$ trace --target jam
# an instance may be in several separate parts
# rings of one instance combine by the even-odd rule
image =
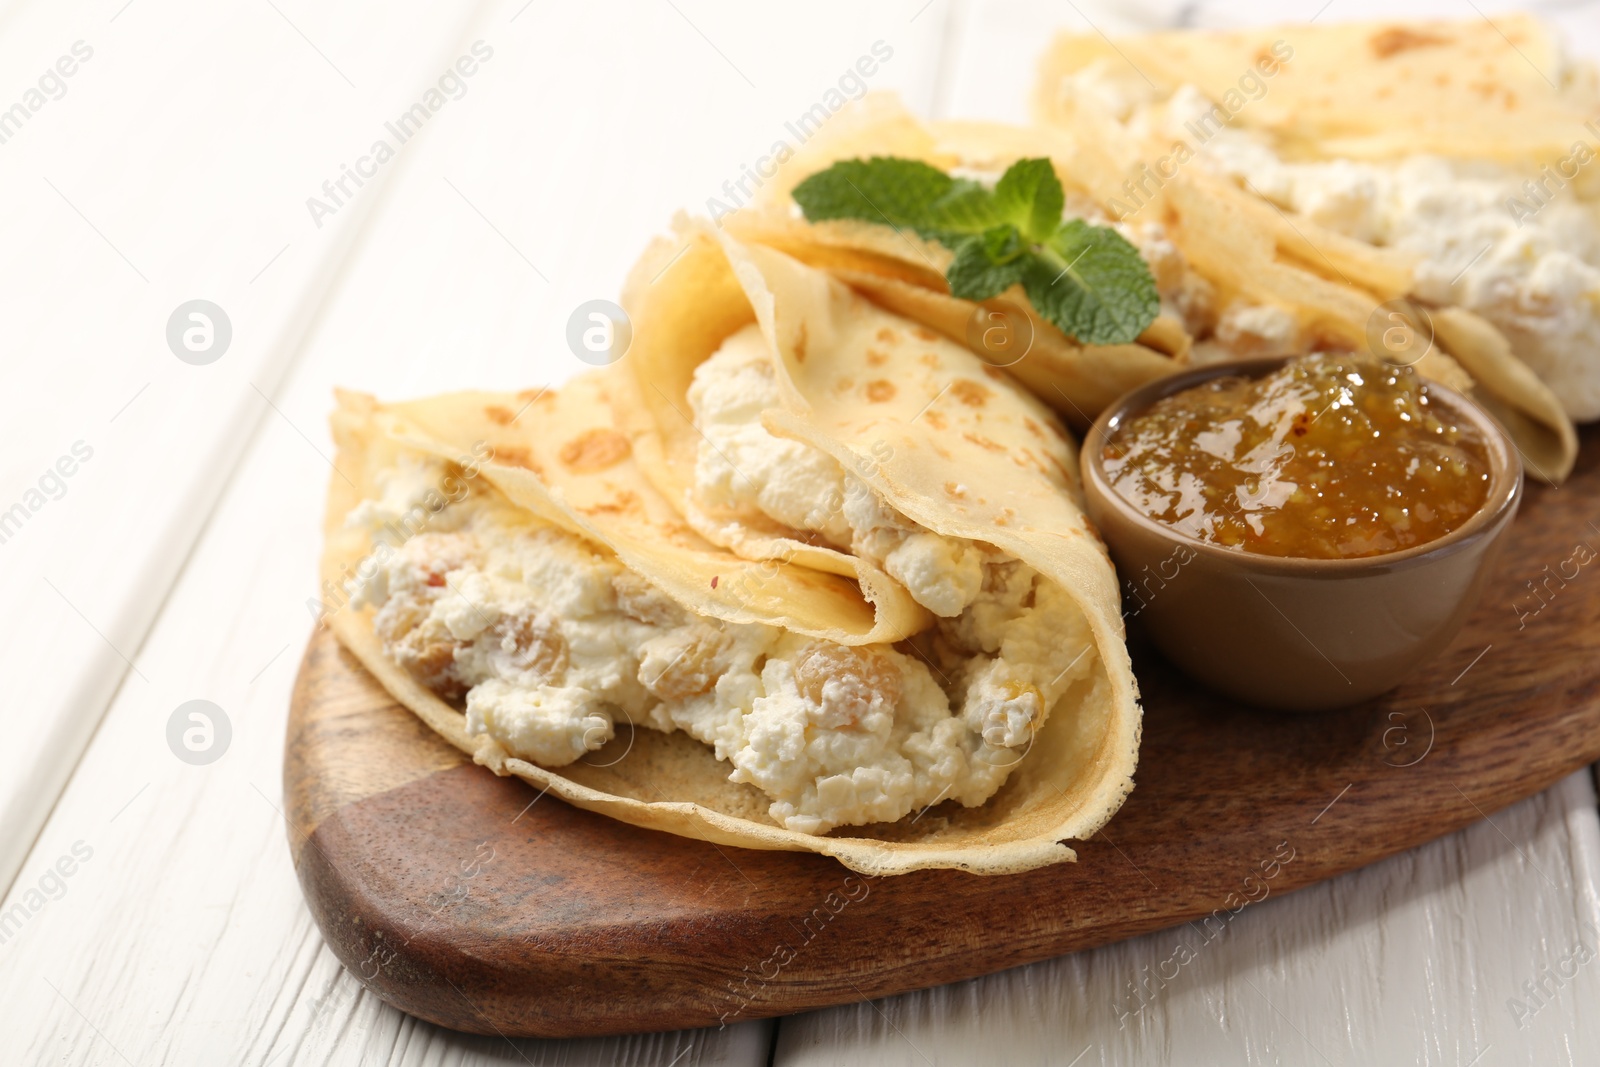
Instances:
[[[1458,421],[1413,370],[1348,353],[1321,353],[1298,359],[1261,378],[1219,377],[1160,400],[1146,410],[1123,421],[1104,446],[1102,463],[1115,490],[1149,517],[1197,540],[1260,554],[1321,559],[1370,557],[1428,543],[1459,527],[1485,504],[1491,475],[1487,446],[1476,426]]]

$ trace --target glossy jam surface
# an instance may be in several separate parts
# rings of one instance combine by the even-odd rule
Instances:
[[[1412,370],[1345,353],[1309,355],[1261,378],[1220,377],[1168,397],[1122,423],[1103,447],[1103,465],[1115,490],[1151,518],[1199,540],[1261,554],[1320,559],[1359,558],[1394,552],[1436,539],[1459,527],[1485,503],[1491,476],[1488,448],[1479,431],[1430,398],[1428,387]]]

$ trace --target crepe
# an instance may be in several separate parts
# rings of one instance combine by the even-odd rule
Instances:
[[[387,406],[361,394],[341,393],[333,421],[339,473],[330,482],[323,574],[329,590],[376,574],[372,510],[392,487],[386,479],[403,464],[431,463],[444,495],[436,516],[467,507],[474,523],[493,525],[511,545],[542,539],[575,546],[695,626],[782,629],[773,657],[803,636],[817,647],[847,650],[835,663],[912,662],[909,644],[893,650],[881,642],[880,627],[911,635],[927,626],[927,613],[894,588],[875,606],[842,570],[859,575],[855,560],[830,572],[783,559],[745,560],[697,535],[646,477],[613,414],[614,392],[634,379],[612,367],[551,390],[507,394],[463,393]],[[1084,544],[1061,552],[1059,573],[1082,584],[1081,596],[1093,606],[1098,647],[1082,661],[1052,716],[992,777],[1005,783],[985,802],[968,808],[949,800],[908,817],[815,833],[798,831],[773,818],[770,796],[748,783],[730,781],[729,766],[706,744],[659,728],[660,706],[579,759],[553,767],[517,757],[498,739],[472,727],[456,695],[424,684],[414,657],[405,667],[380,631],[383,611],[398,603],[391,585],[385,608],[341,603],[327,620],[339,637],[396,698],[457,747],[499,774],[513,774],[578,806],[641,826],[740,847],[815,851],[871,876],[946,866],[981,874],[1009,873],[1076,858],[1064,839],[1087,837],[1107,819],[1131,787],[1139,719],[1116,607],[1115,578],[1073,503],[1046,518],[1069,520],[1054,538]],[[426,576],[442,599],[458,594],[469,610],[480,610],[464,569]],[[394,551],[404,554],[432,537],[442,542],[457,535],[437,517]],[[740,317],[691,290],[677,292],[707,316]],[[539,636],[514,651],[535,659],[552,648]],[[636,345],[657,334],[659,322],[635,322]],[[923,706],[947,741],[960,732]],[[917,690],[908,671],[902,712]]]
[[[1334,170],[1322,201],[1332,226],[1296,211],[1283,184],[1270,184],[1254,154],[1291,168],[1330,160],[1334,166],[1397,166],[1428,154],[1464,161],[1463,176],[1488,181],[1472,167],[1492,162],[1514,198],[1524,172],[1549,185],[1540,167],[1558,165],[1579,197],[1600,191],[1592,172],[1574,164],[1573,153],[1597,148],[1597,130],[1585,126],[1600,109],[1594,68],[1565,63],[1543,25],[1526,15],[1446,22],[1284,26],[1247,31],[1159,33],[1108,41],[1097,35],[1061,34],[1041,61],[1034,97],[1035,118],[1068,143],[1077,181],[1128,223],[1159,222],[1193,267],[1215,285],[1220,300],[1282,310],[1300,323],[1304,341],[1383,354],[1381,340],[1406,323],[1419,339],[1419,373],[1472,393],[1507,427],[1531,476],[1557,484],[1569,474],[1578,449],[1573,420],[1600,415],[1600,359],[1593,358],[1593,336],[1551,340],[1538,332],[1568,330],[1556,301],[1582,306],[1586,298],[1565,293],[1578,281],[1528,283],[1528,291],[1510,298],[1501,282],[1483,282],[1479,298],[1496,304],[1493,315],[1461,306],[1463,278],[1503,260],[1506,275],[1528,274],[1528,241],[1500,198],[1486,214],[1504,216],[1492,240],[1465,223],[1434,239],[1463,242],[1429,254],[1449,268],[1426,263],[1415,250],[1377,246],[1333,227],[1367,225],[1351,193],[1359,179]],[[1418,176],[1395,178],[1408,203],[1430,204]],[[1230,177],[1213,173],[1223,146],[1235,154]],[[1600,213],[1578,201],[1564,209],[1600,222]],[[1166,107],[1201,119],[1151,118]],[[1454,199],[1441,189],[1432,202]]]
[[[1100,34],[1061,33],[1040,62],[1034,106],[1041,119],[1066,101],[1059,93],[1064,79],[1100,58],[1130,64],[1153,83],[1169,86],[1193,84],[1219,103],[1228,97],[1237,121],[1274,132],[1292,155],[1374,159],[1428,152],[1454,156],[1488,156],[1512,162],[1549,161],[1566,154],[1600,104],[1600,88],[1592,68],[1566,62],[1548,29],[1533,15],[1513,12],[1448,21],[1334,22],[1209,32],[1173,31],[1117,38],[1115,44]],[[1291,53],[1262,93],[1259,64],[1287,53]]]
[[[718,221],[722,230],[744,241],[778,249],[808,264],[824,268],[884,306],[966,344],[979,305],[950,295],[943,276],[953,256],[945,247],[902,230],[850,220],[809,224],[798,217],[790,194],[799,181],[839,160],[875,155],[920,159],[946,170],[964,168],[997,177],[1007,164],[1024,157],[1056,154],[1063,141],[1051,131],[985,123],[922,123],[891,94],[874,93],[838,113],[785,164],[750,205]],[[1180,369],[1189,344],[1188,334],[1170,314],[1164,314],[1134,343],[1100,346],[1082,345],[1036,313],[1018,287],[984,305],[1021,316],[1027,323],[1010,323],[1026,337],[1022,359],[1010,354],[991,359],[1076,427],[1083,430],[1108,403],[1130,389]],[[1057,166],[1069,189],[1074,187],[1070,173]]]
[[[835,278],[773,248],[740,243],[699,222],[680,218],[675,235],[657,242],[635,268],[623,295],[636,338],[623,365],[634,388],[615,392],[622,424],[628,427],[641,468],[702,534],[744,556],[792,560],[830,534],[825,519],[795,529],[749,505],[714,513],[696,501],[695,475],[708,463],[741,480],[746,456],[699,422],[708,396],[696,407],[694,380],[744,335],[756,337],[756,362],[766,361],[778,390],[759,418],[762,436],[801,443],[868,487],[877,501],[922,530],[958,541],[969,540],[1035,569],[1070,595],[1090,628],[1098,675],[1092,697],[1053,711],[1037,734],[1096,738],[1098,767],[1066,788],[1078,813],[1056,832],[1081,839],[1112,813],[1130,782],[1140,726],[1136,690],[1123,641],[1115,574],[1080,505],[1075,446],[1048,409],[972,352],[865,299]],[[1036,764],[1030,756],[1017,772],[1026,778],[1059,756]],[[741,398],[749,395],[747,378],[729,382]],[[833,552],[852,553],[839,545],[849,531],[833,534]],[[928,599],[940,616],[953,611]]]
[[[1136,386],[1181,370],[1198,357],[1194,339],[1215,327],[1215,314],[1184,314],[1183,299],[1198,290],[1217,308],[1235,305],[1265,309],[1295,322],[1297,338],[1282,350],[1222,352],[1221,357],[1301,353],[1320,348],[1368,350],[1393,324],[1396,309],[1411,323],[1421,353],[1406,356],[1424,376],[1477,396],[1506,425],[1532,477],[1559,484],[1576,460],[1577,435],[1558,395],[1526,367],[1496,328],[1440,331],[1407,300],[1413,287],[1414,256],[1356,240],[1281,209],[1190,164],[1133,199],[1127,185],[1142,164],[1172,150],[1170,144],[1141,137],[1091,102],[1051,94],[1055,80],[1104,53],[1086,42],[1062,37],[1044,61],[1036,103],[1040,123],[1029,127],[974,121],[922,123],[891,94],[874,93],[838,114],[788,162],[750,205],[718,221],[722,230],[747,242],[773,247],[829,272],[881,305],[960,340],[967,339],[980,306],[951,296],[942,276],[953,255],[941,246],[905,231],[856,221],[804,222],[790,196],[799,181],[839,160],[891,154],[994,178],[1016,159],[1050,157],[1068,195],[1068,212],[1118,226],[1151,260],[1162,295],[1162,313],[1133,345],[1083,346],[1038,316],[1019,287],[988,303],[1028,322],[1020,331],[1029,338],[1026,355],[994,361],[1080,430],[1113,399]],[[1215,345],[1204,345],[1205,358],[1219,358]],[[1169,244],[1178,254],[1158,261]]]

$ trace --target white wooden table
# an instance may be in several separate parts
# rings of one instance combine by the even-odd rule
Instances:
[[[1191,935],[1180,929],[922,994],[723,1030],[572,1042],[504,1041],[444,1032],[377,1003],[330,955],[302,903],[286,847],[278,788],[288,692],[311,621],[331,386],[345,384],[396,396],[467,386],[521,387],[581,370],[562,340],[568,313],[584,299],[615,296],[630,261],[679,206],[700,211],[878,40],[894,49],[870,87],[896,89],[925,114],[1021,118],[1034,56],[1056,25],[1117,29],[1317,16],[1323,0],[1259,11],[1237,4],[905,0],[869,6],[842,0],[774,8],[707,0],[641,0],[609,6],[474,0],[235,0],[20,0],[0,17],[0,111],[20,101],[26,114],[0,126],[0,201],[9,206],[0,293],[8,344],[0,361],[0,514],[24,505],[0,546],[0,659],[12,696],[0,709],[0,1064],[964,1064],[1594,1064],[1600,1051],[1600,824],[1587,771],[1489,821],[1356,874],[1250,909],[1142,1007],[1134,990]],[[194,298],[215,302],[232,323],[229,348],[207,366],[180,361],[166,342],[168,316]],[[225,754],[206,766],[177,759],[166,735],[174,709],[193,698],[215,702],[232,728]],[[470,57],[420,131],[381,164],[362,157],[463,56]],[[1551,4],[1577,49],[1600,55],[1600,5]],[[1320,18],[1394,12],[1398,4],[1334,0]],[[322,189],[348,166],[370,174],[334,200]],[[1472,16],[1481,2],[1429,0],[1427,10]],[[1571,977],[1548,977],[1575,954],[1586,959]]]

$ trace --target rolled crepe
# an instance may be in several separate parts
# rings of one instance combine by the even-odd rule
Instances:
[[[497,773],[515,775],[576,805],[637,825],[740,847],[818,851],[873,876],[942,866],[993,875],[1076,858],[1063,840],[1091,835],[1131,788],[1139,725],[1110,568],[1069,498],[1061,471],[1017,473],[1012,485],[1039,484],[1002,507],[1045,570],[1019,560],[995,572],[981,600],[990,617],[949,620],[942,631],[899,582],[884,577],[879,601],[868,600],[866,575],[884,575],[853,552],[832,548],[831,571],[775,554],[747,559],[697,533],[651,479],[612,411],[638,407],[612,394],[634,387],[632,372],[611,367],[558,389],[515,394],[464,393],[393,405],[342,392],[334,419],[338,473],[330,483],[323,569],[334,631],[386,688],[446,739]],[[1052,646],[1078,641],[1069,664],[1009,624],[1021,615],[1040,625]],[[979,708],[965,690],[1005,682]],[[636,345],[657,336],[661,322],[638,322]],[[1007,647],[981,648],[980,633],[1009,638]],[[1060,526],[1053,534],[1029,532],[1040,522]],[[700,310],[743,318],[733,306]]]
[[[1103,60],[1135,69],[1146,83],[1196,86],[1213,100],[1227,102],[1230,121],[1274,131],[1291,155],[1383,159],[1427,152],[1453,156],[1492,157],[1520,164],[1555,159],[1567,153],[1600,102],[1600,86],[1593,67],[1567,63],[1554,36],[1536,16],[1521,11],[1449,20],[1417,20],[1283,25],[1227,31],[1169,31],[1120,37],[1115,43],[1099,34],[1060,33],[1040,61],[1034,104],[1043,118],[1063,101],[1062,83],[1092,62]]]
[[[1058,782],[1057,837],[1087,837],[1112,814],[1130,785],[1140,731],[1136,689],[1124,644],[1114,570],[1080,506],[1075,445],[1051,410],[963,345],[869,301],[834,277],[776,250],[738,242],[703,224],[682,219],[675,237],[657,242],[634,271],[623,298],[634,326],[634,344],[620,366],[633,388],[617,385],[612,394],[642,470],[701,536],[747,558],[791,561],[820,546],[884,571],[937,620],[929,630],[901,641],[927,663],[951,698],[987,735],[1010,733],[1012,750],[1032,748],[994,804],[1036,787],[1037,775],[1056,776],[1057,737],[1095,757]],[[1025,585],[1032,613],[1004,601]],[[1056,755],[1036,759],[1047,739]]]
[[[1470,393],[1502,421],[1534,478],[1558,484],[1570,473],[1579,447],[1573,424],[1600,414],[1600,362],[1593,358],[1592,325],[1575,340],[1564,336],[1583,321],[1584,296],[1568,293],[1573,283],[1544,279],[1513,301],[1497,283],[1477,313],[1460,306],[1473,266],[1498,260],[1481,223],[1459,223],[1460,271],[1433,263],[1419,273],[1416,253],[1360,239],[1362,212],[1335,193],[1324,200],[1324,224],[1289,209],[1294,202],[1262,172],[1263,160],[1383,167],[1422,157],[1463,161],[1461,175],[1497,176],[1508,194],[1519,192],[1523,176],[1559,173],[1568,210],[1594,216],[1600,179],[1569,157],[1590,158],[1594,131],[1584,127],[1600,105],[1600,77],[1592,64],[1563,64],[1554,38],[1533,15],[1499,18],[1284,26],[1226,32],[1167,32],[1121,37],[1115,44],[1097,35],[1059,34],[1040,63],[1033,101],[1036,121],[1064,146],[1077,181],[1129,222],[1160,221],[1195,271],[1212,283],[1221,304],[1234,301],[1292,317],[1302,337],[1290,352],[1314,345],[1372,351],[1402,317],[1428,342],[1417,372]],[[1507,200],[1500,242],[1533,268],[1539,247]],[[1232,178],[1208,171],[1208,161],[1229,158],[1218,143],[1231,137],[1243,166]],[[1425,205],[1422,186],[1433,177],[1406,177],[1407,199]],[[1198,103],[1213,110],[1180,126],[1175,117]],[[1439,187],[1428,194],[1442,203],[1466,195]],[[1359,179],[1341,170],[1339,180],[1356,187]]]

